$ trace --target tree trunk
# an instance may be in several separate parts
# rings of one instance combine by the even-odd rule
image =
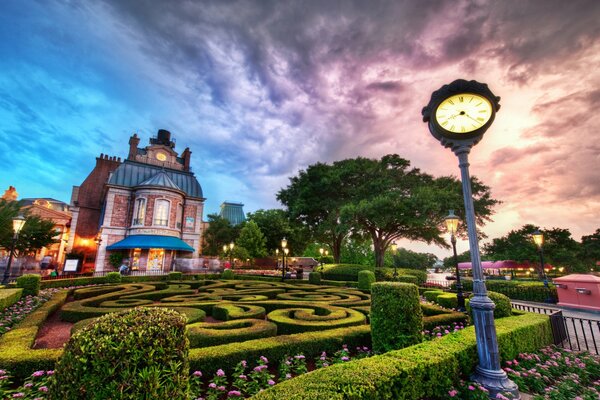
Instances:
[[[379,239],[374,233],[372,237],[374,247],[375,259],[375,267],[377,268],[381,268],[384,266],[384,262],[385,252],[386,248],[384,246],[384,242]]]
[[[336,264],[340,264],[341,252],[341,247],[344,236],[345,235],[334,235],[333,238],[333,244],[332,248],[334,261]]]

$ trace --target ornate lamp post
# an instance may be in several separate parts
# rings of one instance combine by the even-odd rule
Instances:
[[[284,237],[281,242],[281,246],[283,251],[282,260],[282,283],[285,279],[286,267],[286,257],[289,251],[287,247],[287,239]]]
[[[398,277],[397,268],[395,257],[396,257],[398,248],[397,244],[395,242],[391,244],[391,248],[392,254],[394,258],[393,262],[394,268],[393,279],[396,280],[397,280]]]
[[[234,242],[230,242],[229,246],[229,251],[230,263],[232,270],[234,269],[233,250],[234,246]]]
[[[320,259],[321,269],[323,265],[323,259],[324,251],[326,251],[322,248],[319,249],[320,257]]]
[[[491,398],[502,392],[509,392],[516,399],[520,398],[518,386],[509,379],[500,366],[500,359],[493,313],[495,305],[488,297],[481,265],[469,171],[468,153],[482,138],[485,132],[491,125],[499,108],[499,98],[490,91],[486,84],[459,79],[433,92],[429,104],[422,109],[423,122],[427,122],[431,133],[443,146],[451,149],[457,156],[459,160],[467,226],[473,271],[473,287],[474,297],[470,303],[473,310],[473,317],[475,328],[479,363],[472,378],[487,389]]]
[[[553,299],[551,298],[548,280],[547,276],[545,272],[545,267],[543,251],[544,237],[543,233],[537,230],[532,234],[533,242],[538,246],[540,257],[540,267],[538,271],[538,278],[543,281],[547,294],[546,303],[552,303]]]
[[[458,311],[465,312],[465,304],[464,295],[462,289],[463,289],[460,276],[458,264],[458,260],[456,248],[456,239],[455,234],[457,230],[459,222],[459,218],[454,214],[454,210],[450,210],[448,215],[445,219],[446,226],[451,235],[451,242],[453,250],[456,277],[457,299],[457,306]]]
[[[18,239],[18,236],[26,221],[22,215],[12,218],[14,235],[9,252],[9,257],[4,273],[2,284],[4,285],[8,284],[10,276],[10,270],[14,254],[14,250]]]

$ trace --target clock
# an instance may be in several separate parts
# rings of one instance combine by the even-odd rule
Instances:
[[[433,93],[430,102],[422,111],[423,121],[429,123],[430,132],[445,145],[464,144],[469,143],[476,144],[491,125],[500,106],[499,102],[500,98],[494,95],[490,90],[487,85],[476,81],[468,81],[459,79],[441,88]]]
[[[158,152],[157,154],[156,152],[156,159],[160,161],[165,161],[167,160],[167,156],[163,153],[162,152]]]

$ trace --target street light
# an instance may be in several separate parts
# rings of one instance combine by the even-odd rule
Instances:
[[[395,281],[398,277],[397,268],[395,257],[397,254],[398,247],[396,243],[394,241],[391,246],[391,250],[394,258],[393,260],[394,270],[393,278]]]
[[[281,246],[283,250],[282,263],[282,283],[285,279],[286,265],[286,257],[289,251],[287,247],[287,239],[284,237],[281,241]]]
[[[320,262],[322,268],[323,265],[323,261],[324,249],[322,248],[319,249],[320,257]]]
[[[543,281],[547,294],[546,303],[553,303],[550,293],[549,285],[546,273],[544,267],[545,267],[543,255],[543,251],[544,237],[543,233],[537,230],[532,234],[533,242],[538,246],[540,257],[540,268],[538,272],[538,278]]]
[[[14,234],[10,250],[9,251],[9,257],[4,273],[2,284],[4,285],[8,284],[9,279],[10,275],[10,270],[14,254],[14,250],[18,239],[18,236],[26,221],[22,214],[18,216],[13,218],[12,218]]]
[[[465,312],[465,302],[464,295],[462,289],[463,289],[460,277],[456,247],[456,239],[455,234],[456,234],[459,222],[459,218],[454,214],[454,210],[450,210],[448,215],[445,219],[446,226],[451,236],[451,242],[453,250],[456,278],[457,300],[457,307],[458,311]]]
[[[230,264],[233,271],[234,267],[234,265],[233,261],[234,261],[232,257],[233,254],[234,242],[230,242],[229,247]]]
[[[289,248],[284,248],[283,251],[283,266],[282,281],[284,281],[287,267],[287,261],[286,259],[289,252]]]

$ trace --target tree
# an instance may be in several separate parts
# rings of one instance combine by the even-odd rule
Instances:
[[[54,224],[51,220],[44,220],[37,216],[29,214],[27,210],[21,209],[23,203],[15,201],[7,201],[2,199],[0,202],[0,247],[8,249],[12,246],[12,243],[14,234],[12,226],[12,219],[20,214],[25,215],[26,221],[20,233],[15,246],[15,254],[22,254],[36,251],[51,244],[56,242]]]
[[[453,255],[443,259],[443,265],[445,269],[453,269],[456,267]],[[457,255],[457,259],[459,263],[464,262],[471,262],[471,258],[470,251],[468,250],[464,252]]]
[[[586,236],[582,236],[581,241],[581,258],[588,268],[590,267],[592,268],[596,266],[596,262],[600,261],[600,229],[597,229],[594,234]]]
[[[250,220],[245,222],[240,232],[240,234],[236,242],[236,245],[245,249],[248,253],[250,257],[248,258],[256,258],[263,257],[267,254],[266,247],[266,241],[265,237],[255,221]]]
[[[484,245],[484,255],[494,261],[503,260],[511,260],[519,262],[526,262],[537,263],[539,259],[539,250],[532,239],[532,234],[539,228],[531,224],[527,224],[517,230],[510,231],[506,236],[493,239],[491,243]],[[560,228],[539,230],[544,234],[545,241],[543,247],[545,262],[557,266],[563,266],[570,271],[580,271],[584,270],[583,265],[579,257],[581,250],[581,245],[572,238],[569,230]]]
[[[216,256],[220,254],[223,245],[225,245],[235,241],[239,234],[239,227],[235,227],[226,219],[216,214],[209,214],[207,217],[209,225],[205,231],[203,236],[204,244],[202,247],[203,254],[208,255]]]
[[[286,211],[281,209],[272,209],[266,210],[260,209],[253,213],[247,213],[247,221],[253,221],[258,225],[266,240],[266,248],[267,254],[271,255],[275,253],[275,249],[280,248],[281,241],[284,237],[288,239],[288,245],[292,254],[302,254],[304,251],[310,239],[310,233],[306,227],[291,219]]]
[[[385,253],[391,243],[398,239],[403,238],[437,244],[444,247],[449,247],[442,235],[443,221],[449,209],[455,209],[458,215],[464,215],[464,208],[461,183],[456,178],[450,177],[435,178],[415,168],[409,170],[410,162],[394,154],[385,156],[380,160],[365,159],[345,160],[350,163],[356,163],[360,171],[360,176],[354,181],[355,187],[354,201],[345,203],[341,209],[342,221],[370,235],[372,239],[375,253],[375,263],[377,267],[383,266]],[[490,219],[493,206],[499,202],[491,198],[489,188],[473,177],[472,190],[477,223],[481,225]]]
[[[421,253],[402,248],[398,248],[397,254],[394,257],[394,265],[399,268],[426,270],[427,268],[431,268],[437,260],[437,258],[434,254],[428,253]]]

